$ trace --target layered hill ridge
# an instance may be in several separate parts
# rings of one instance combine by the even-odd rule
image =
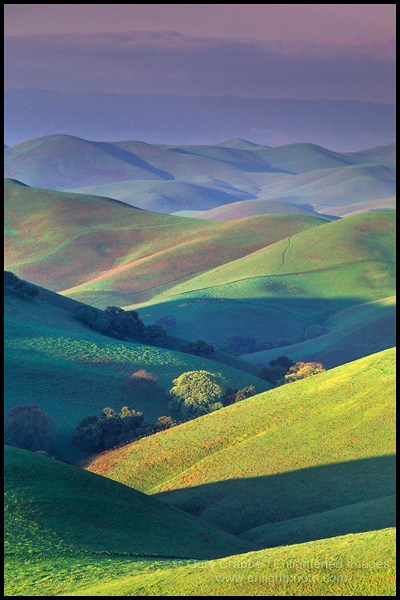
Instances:
[[[31,188],[7,180],[5,184],[6,226],[6,266],[20,276],[56,291],[65,290],[101,277],[102,282],[91,287],[100,290],[99,296],[107,296],[118,291],[123,295],[133,294],[132,299],[152,296],[154,292],[146,293],[146,288],[155,289],[163,284],[170,286],[170,280],[187,278],[198,272],[239,257],[308,227],[319,226],[323,220],[294,215],[288,218],[277,215],[267,215],[231,223],[200,221],[147,212],[107,198]]]
[[[254,346],[261,350],[285,347],[284,354],[290,354],[291,346],[308,343],[292,349],[301,360],[303,349],[308,356],[319,356],[326,366],[331,367],[393,346],[394,304],[382,301],[394,295],[395,211],[373,211],[331,222],[305,215],[269,214],[228,221],[190,219],[148,212],[108,198],[38,189],[7,180],[5,184],[6,249],[5,267],[24,279],[84,302],[103,308],[112,305],[139,309],[146,324],[170,314],[176,318],[176,335],[185,339],[202,339],[217,345],[226,345],[228,336],[234,334],[254,338]],[[309,327],[320,325],[319,334],[327,334],[309,343]],[[345,330],[341,325],[341,312],[352,308],[353,320],[344,314]],[[255,356],[253,362],[261,362],[271,354]],[[372,302],[378,302],[371,308],[360,308]],[[365,332],[357,342],[361,325]]]
[[[164,501],[189,512],[205,522],[217,524],[226,530],[240,535],[263,525],[268,536],[267,524],[274,524],[274,543],[286,543],[287,527],[283,528],[279,539],[279,523],[307,517],[312,520],[323,519],[326,512],[386,497],[394,493],[394,430],[395,350],[390,349],[300,381],[272,390],[182,425],[98,457],[88,466],[89,470],[159,497]],[[381,525],[372,526],[372,518],[368,523],[368,529],[379,529]],[[304,533],[299,528],[297,540],[302,542]],[[358,526],[349,519],[348,527]],[[320,535],[315,525],[313,535]]]
[[[300,360],[307,358],[322,361],[325,366],[331,367],[392,346],[395,342],[395,301],[384,301],[395,293],[395,213],[391,211],[375,211],[324,224],[301,232],[178,284],[141,306],[148,318],[157,318],[163,314],[173,314],[180,325],[181,335],[187,335],[190,325],[198,335],[201,327],[207,340],[223,344],[229,330],[241,335],[252,335],[261,340],[277,341],[283,338],[279,349],[264,351],[253,355],[251,361],[264,364],[284,353]],[[314,325],[320,326],[318,337],[309,338],[308,328]],[[215,325],[219,322],[225,323],[226,329]],[[210,304],[203,304],[206,297]]]
[[[313,209],[317,212],[331,214],[325,207],[331,206],[339,217],[347,214],[347,205],[371,201],[373,206],[362,205],[361,211],[372,210],[376,201],[378,208],[394,208],[392,197],[395,193],[393,167],[394,145],[369,149],[362,152],[335,152],[314,144],[298,143],[275,147],[258,145],[244,140],[233,140],[216,145],[188,145],[180,146],[153,144],[137,141],[93,142],[69,135],[53,135],[33,140],[5,149],[5,177],[17,179],[33,187],[110,196],[141,208],[166,213],[172,213],[184,210],[211,210],[225,204],[248,199],[261,199],[287,202]]]

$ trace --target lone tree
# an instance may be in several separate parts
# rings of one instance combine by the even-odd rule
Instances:
[[[12,408],[7,414],[5,422],[5,443],[33,451],[41,450],[45,450],[49,447],[51,423],[43,408],[33,404],[29,405],[19,405]]]
[[[199,371],[191,371],[184,373],[179,377],[172,381],[174,385],[170,391],[172,399],[167,406],[171,409],[179,412],[185,421],[214,411],[223,407],[222,400],[223,392],[222,381],[220,377],[210,372],[201,370]]]

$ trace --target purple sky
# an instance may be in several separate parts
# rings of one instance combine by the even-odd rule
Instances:
[[[188,95],[231,95],[272,98],[316,99],[322,98],[364,100],[379,102],[395,102],[395,4],[324,4],[320,5],[256,4],[177,5],[173,4],[82,4],[5,4],[5,89],[31,87],[53,90],[173,93]]]

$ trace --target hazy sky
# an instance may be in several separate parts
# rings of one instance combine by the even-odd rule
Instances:
[[[340,37],[361,37],[372,40],[386,40],[395,37],[395,4],[205,4],[5,4],[5,35],[22,35],[40,33],[76,33],[110,31],[149,31],[172,30],[191,36],[213,36],[234,39],[275,40],[295,40],[324,41]]]
[[[309,99],[327,98],[395,102],[395,4],[203,4],[5,4],[5,89],[27,87],[53,90],[170,93],[190,95],[233,95],[255,97]]]

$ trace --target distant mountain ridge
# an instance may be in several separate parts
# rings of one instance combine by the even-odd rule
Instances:
[[[218,144],[223,140],[238,138],[250,139],[260,143],[274,146],[287,143],[302,142],[314,143],[340,151],[352,151],[393,142],[395,138],[395,105],[356,101],[275,99],[228,96],[213,97],[205,96],[194,97],[170,94],[119,94],[115,93],[52,91],[42,89],[25,88],[5,90],[5,142],[9,145],[14,145],[26,140],[58,132],[99,140],[132,139],[142,139],[154,143],[181,144]]]

